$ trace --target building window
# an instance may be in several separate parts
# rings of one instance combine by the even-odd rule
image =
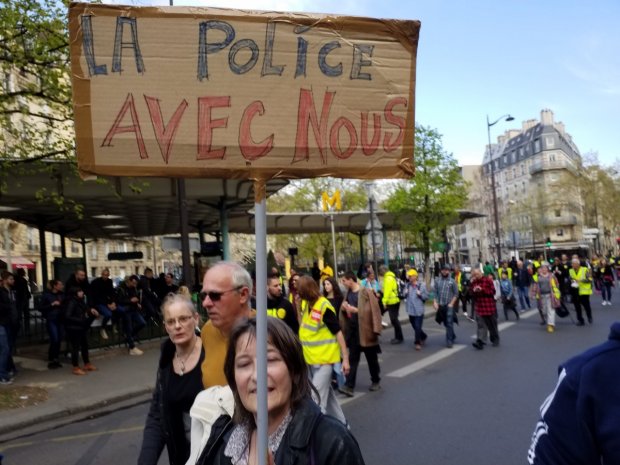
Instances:
[[[147,259],[150,260],[152,259],[152,247],[148,246],[146,250]]]
[[[540,139],[536,139],[534,142],[534,153],[536,153],[540,152],[541,148],[541,143]]]
[[[559,209],[555,209],[555,217],[561,217],[561,210]]]
[[[564,235],[563,228],[562,230],[561,228],[556,230],[556,236],[562,237]]]
[[[514,179],[516,176],[516,168],[513,167],[512,171],[512,175]]]
[[[524,182],[522,182],[522,192],[525,193],[526,191],[526,183]]]
[[[35,240],[35,229],[29,227],[28,229],[27,227],[27,247],[29,251],[38,251],[39,249],[38,240],[36,243]]]
[[[79,252],[79,247],[77,243],[73,241],[71,241],[71,250],[72,254],[78,254]]]
[[[60,236],[57,234],[52,234],[52,251],[55,252],[60,252],[61,250],[61,243]]]
[[[548,136],[545,138],[545,142],[546,148],[551,148],[555,146],[555,138],[552,136]]]
[[[481,245],[480,243],[480,240],[478,239],[476,239],[476,246],[479,250]]]
[[[98,250],[97,244],[96,242],[92,244],[90,248],[90,255],[91,259],[96,260],[97,260]]]
[[[551,162],[555,162],[556,160],[556,155],[555,153],[551,153],[550,155],[549,153],[549,159]]]

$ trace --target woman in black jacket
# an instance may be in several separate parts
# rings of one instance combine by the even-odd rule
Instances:
[[[64,286],[62,281],[55,279],[51,279],[48,284],[48,289],[45,290],[42,296],[39,309],[41,313],[46,320],[46,326],[49,338],[48,363],[48,369],[54,369],[62,367],[59,361],[61,342],[63,337],[62,306],[64,295],[63,290]]]
[[[199,316],[193,302],[184,295],[170,294],[161,306],[165,327],[169,337],[162,345],[155,389],[147,417],[143,435],[143,441],[137,465],[156,465],[163,450],[166,445],[170,465],[185,465],[190,453],[190,422],[189,411],[197,395],[203,389],[201,369],[204,353],[201,340],[196,331],[199,324]]]
[[[323,414],[311,397],[312,389],[308,375],[308,370],[299,340],[285,323],[275,318],[268,318],[267,329],[268,334],[267,367],[269,455],[275,465],[365,465],[359,447],[347,427],[333,417]],[[226,465],[241,463],[248,464],[257,463],[256,426],[257,405],[256,394],[256,319],[251,319],[235,327],[231,335],[224,370],[235,400],[234,420],[224,415],[214,423],[209,440],[198,461],[199,465]]]
[[[76,375],[85,375],[89,371],[94,371],[98,369],[94,365],[90,363],[88,342],[87,337],[87,332],[93,319],[99,315],[97,311],[88,307],[84,299],[84,291],[79,287],[71,287],[67,294],[67,300],[64,315],[65,330],[67,335],[67,339],[70,345],[72,363],[73,367],[72,372]],[[78,352],[81,352],[84,367],[80,369]]]

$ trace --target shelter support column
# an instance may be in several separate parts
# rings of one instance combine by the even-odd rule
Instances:
[[[49,279],[48,270],[48,264],[47,249],[44,225],[41,221],[38,226],[39,236],[40,252],[41,266],[42,288],[45,288]]]
[[[62,258],[67,258],[66,249],[66,236],[64,231],[62,231],[58,234],[60,235],[61,255]]]
[[[387,230],[384,229],[383,234],[383,244],[384,260],[384,264],[389,267],[389,254],[388,245],[387,234]]]
[[[358,237],[359,241],[360,253],[360,259],[362,266],[365,262],[365,255],[363,241],[363,237],[365,233],[361,232],[357,232],[359,233],[355,233]]]
[[[177,181],[177,193],[179,208],[179,216],[181,239],[182,265],[183,273],[183,278],[184,284],[191,288],[192,286],[192,281],[189,246],[189,234],[188,217],[186,191],[185,179],[179,178]]]
[[[225,260],[230,260],[230,245],[228,225],[228,214],[226,202],[223,196],[219,205],[220,221],[221,243],[222,244],[223,258]]]

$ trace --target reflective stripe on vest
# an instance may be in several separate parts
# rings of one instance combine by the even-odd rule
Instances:
[[[303,314],[299,332],[299,337],[302,344],[305,360],[309,365],[324,364],[332,364],[340,362],[340,348],[335,337],[323,322],[323,318],[325,311],[330,310],[335,312],[328,300],[324,297],[320,297],[309,311],[305,311]]]

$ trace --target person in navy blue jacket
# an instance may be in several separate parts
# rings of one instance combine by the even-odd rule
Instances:
[[[534,432],[528,455],[529,465],[565,465],[620,464],[620,363],[620,321],[612,325],[608,341],[592,348],[577,356],[560,366],[558,382],[554,391],[545,401],[541,407],[541,417]]]

